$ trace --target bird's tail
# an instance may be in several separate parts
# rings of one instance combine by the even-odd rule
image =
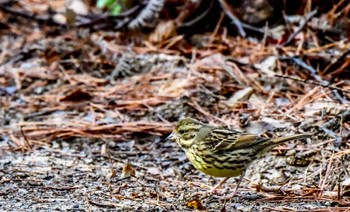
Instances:
[[[297,134],[293,135],[287,136],[275,138],[271,140],[276,146],[277,144],[292,140],[303,139],[309,138],[312,136],[309,134]]]
[[[266,145],[261,145],[259,151],[258,150],[258,155],[261,156],[265,154],[265,153],[269,151],[276,146],[281,143],[286,142],[291,140],[295,140],[300,139],[310,138],[312,136],[309,134],[297,134],[293,135],[287,136],[275,138],[267,141],[264,144]]]

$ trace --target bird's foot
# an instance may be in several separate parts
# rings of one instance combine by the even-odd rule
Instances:
[[[193,193],[193,196],[202,196],[202,197],[214,195],[220,195],[220,196],[225,194],[227,192],[227,188],[223,188],[223,189],[217,187],[219,186],[215,186],[205,191],[200,191]]]
[[[213,195],[215,194],[216,195],[221,195],[225,193],[226,189],[219,189],[214,187],[206,191],[202,191],[196,192],[192,195],[196,196],[200,196]]]
[[[212,187],[209,191],[208,189],[207,193],[216,194],[221,194],[225,192],[222,192],[222,189],[218,189],[218,187],[216,186],[214,187]]]
[[[236,197],[240,195],[236,192],[238,191],[235,191],[230,194],[222,198],[222,200],[226,201],[232,199],[234,197]]]

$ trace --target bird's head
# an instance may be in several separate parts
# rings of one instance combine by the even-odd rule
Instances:
[[[181,120],[180,120],[173,131],[167,138],[169,140],[174,140],[185,150],[189,148],[193,145],[200,134],[200,130],[204,125],[204,124],[194,119],[190,118],[185,118]]]

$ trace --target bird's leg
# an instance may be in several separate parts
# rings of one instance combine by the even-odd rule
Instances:
[[[239,179],[235,189],[234,192],[224,198],[226,200],[231,199],[232,197],[236,196],[238,189],[243,179],[245,174],[245,170],[244,170],[241,175]]]
[[[199,195],[203,195],[214,194],[218,192],[217,189],[223,185],[230,177],[226,177],[213,187],[209,190],[203,192],[201,191],[202,192],[197,192],[193,194],[194,196]]]
[[[234,194],[236,194],[241,183],[245,175],[245,171],[244,170],[240,177],[235,189],[233,193]]]
[[[230,177],[227,177],[222,180],[216,185],[212,188],[210,189],[210,193],[216,193],[216,190],[224,184]]]

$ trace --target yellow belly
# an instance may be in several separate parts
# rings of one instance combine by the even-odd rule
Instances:
[[[195,168],[204,173],[215,177],[234,177],[242,174],[243,170],[243,168],[236,168],[231,165],[233,164],[219,164],[218,162],[214,162],[206,160],[208,162],[206,162],[200,157],[196,155],[186,151],[186,154],[189,159]],[[229,167],[231,168],[226,168]]]

